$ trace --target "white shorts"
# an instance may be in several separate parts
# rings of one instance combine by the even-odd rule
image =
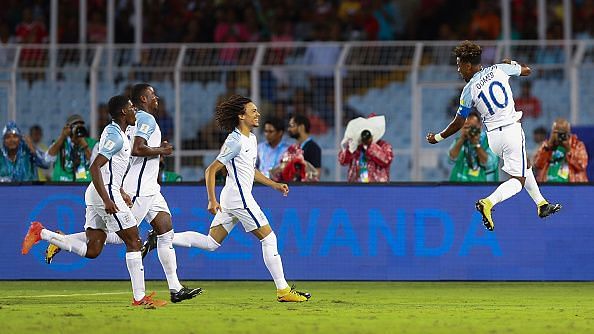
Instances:
[[[161,193],[156,194],[151,196],[146,196],[136,197],[133,204],[132,210],[131,210],[139,225],[145,218],[149,224],[157,215],[160,212],[164,212],[171,215],[167,203]]]
[[[525,139],[524,132],[520,123],[517,122],[506,126],[495,128],[487,133],[489,145],[492,151],[500,157],[503,161],[503,165],[502,170],[511,176],[520,177],[525,177],[528,170],[528,163],[526,154]]]
[[[268,220],[258,205],[254,207],[250,208],[224,209],[223,207],[215,216],[211,224],[211,228],[220,225],[224,227],[227,232],[231,232],[237,223],[237,222],[241,222],[246,232],[250,232],[263,226],[269,224]]]
[[[89,205],[86,207],[84,231],[88,228],[103,230],[107,232],[115,232],[137,226],[137,222],[129,207],[122,203],[116,203],[119,210],[116,214],[107,214],[103,205]]]

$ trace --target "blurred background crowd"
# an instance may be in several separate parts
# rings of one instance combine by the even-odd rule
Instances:
[[[108,0],[58,0],[56,42],[61,46],[57,58],[55,75],[50,75],[51,47],[28,47],[22,45],[51,43],[51,0],[5,0],[0,8],[0,121],[6,124],[4,136],[22,138],[22,145],[9,151],[4,144],[4,161],[14,161],[16,152],[27,152],[33,167],[52,167],[58,160],[60,169],[70,172],[87,163],[94,139],[109,121],[106,105],[109,96],[126,92],[133,83],[150,82],[161,99],[155,115],[165,139],[176,143],[176,159],[163,159],[163,181],[197,181],[203,178],[204,163],[215,155],[226,135],[217,129],[213,117],[214,106],[232,94],[251,95],[258,103],[262,117],[258,138],[266,155],[261,157],[269,175],[283,176],[278,166],[290,167],[289,180],[369,182],[406,181],[495,181],[500,177],[492,174],[499,162],[489,154],[484,133],[470,129],[481,128],[480,118],[439,151],[430,151],[417,142],[427,130],[446,125],[457,108],[461,86],[450,48],[460,39],[483,40],[483,63],[496,63],[505,51],[536,68],[533,77],[512,83],[517,110],[523,110],[530,158],[535,158],[544,145],[558,158],[570,155],[572,136],[591,133],[586,126],[594,123],[593,67],[594,0],[571,0],[570,38],[573,44],[585,40],[587,48],[567,47],[562,40],[567,34],[564,0],[510,0],[509,38],[515,46],[504,48],[499,44],[504,36],[502,1],[394,0],[307,0],[303,1],[243,0],[230,1],[166,0],[142,0],[140,50],[129,46],[138,41],[135,0],[114,0],[113,55],[102,54],[95,86],[91,74],[92,46],[109,44]],[[386,116],[382,136],[354,135],[349,146],[343,136],[350,120]],[[17,122],[4,118],[5,87],[14,87]],[[70,118],[76,116],[86,130],[84,142],[73,135]],[[588,159],[587,153],[579,162],[553,168],[562,172],[578,166],[577,173],[585,173]],[[41,172],[19,181],[40,180],[67,181],[49,172]],[[87,9],[86,34],[80,35],[79,6],[84,2]],[[567,64],[579,55],[584,63],[574,76]],[[580,117],[578,122],[568,106],[576,91]],[[173,67],[181,61],[183,70],[177,86]],[[560,141],[554,126],[567,123],[562,133],[567,142]],[[416,41],[427,41],[416,60]],[[63,46],[82,42],[88,50],[84,58],[82,48]],[[20,54],[16,62],[8,51],[20,47]],[[60,157],[68,154],[77,160],[65,163]],[[415,121],[415,106],[421,106],[420,120]],[[258,56],[258,45],[266,45],[262,58]],[[570,178],[575,182],[586,182],[588,177]],[[345,68],[336,72],[335,65],[343,61]],[[54,160],[41,159],[49,151]],[[345,48],[345,42],[359,43]],[[13,70],[14,77],[2,76]],[[414,101],[419,92],[425,96]]]
[[[367,40],[371,41],[408,40],[493,40],[501,37],[501,10],[499,1],[447,0],[306,0],[302,1],[246,0],[227,1],[223,0],[143,0],[143,28],[142,40],[146,43],[208,43],[286,41],[316,41],[316,27],[322,27],[328,34],[328,38],[337,41]],[[44,43],[48,41],[50,1],[40,0],[4,0],[0,10],[0,43]],[[512,39],[537,39],[537,0],[511,0]],[[80,39],[78,35],[78,0],[60,0],[58,43],[78,43]],[[103,43],[107,40],[106,11],[106,0],[90,0],[87,5],[89,14],[86,41],[90,43]],[[133,0],[116,1],[115,14],[115,43],[134,43]],[[585,39],[594,37],[594,26],[588,23],[594,19],[594,0],[575,0],[573,4],[573,36],[577,39]],[[563,35],[563,0],[546,1],[547,26],[546,39],[561,39]]]

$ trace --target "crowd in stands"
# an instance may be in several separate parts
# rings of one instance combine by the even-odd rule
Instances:
[[[315,41],[315,27],[323,27],[336,40],[453,40],[462,39],[493,40],[501,37],[501,10],[499,1],[443,0],[307,0],[303,1],[287,0],[283,1],[265,0],[143,0],[143,43],[212,43],[278,41]],[[44,43],[48,41],[50,1],[38,0],[6,0],[0,8],[0,45],[7,43]],[[512,39],[537,39],[537,1],[515,0],[511,2]],[[58,43],[78,43],[78,0],[59,0]],[[90,43],[103,43],[107,40],[106,14],[107,0],[88,0],[88,20],[86,41]],[[134,0],[118,0],[115,9],[115,43],[130,43],[134,41]],[[574,0],[572,9],[573,21],[573,38],[592,38],[594,34],[594,25],[588,24],[594,17],[594,0]],[[563,1],[547,1],[547,39],[562,39]]]

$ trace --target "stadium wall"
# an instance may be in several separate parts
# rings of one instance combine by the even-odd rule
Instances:
[[[305,185],[293,186],[287,198],[266,187],[254,187],[254,194],[267,215],[278,239],[287,280],[594,280],[594,231],[588,209],[594,198],[594,186],[546,186],[542,189],[545,196],[563,204],[563,211],[543,221],[537,217],[535,206],[525,191],[498,206],[494,214],[496,226],[494,234],[483,229],[480,216],[474,209],[474,201],[493,191],[494,185],[463,186],[430,184],[409,185]],[[34,247],[31,255],[20,255],[21,242],[30,221],[39,220],[49,228],[71,233],[81,231],[84,223],[84,185],[46,186],[0,186],[1,228],[3,240],[0,244],[0,279],[128,279],[123,246],[107,245],[101,257],[91,261],[65,252],[59,253],[51,266],[44,263],[45,242]],[[262,261],[260,243],[239,225],[216,252],[210,253],[201,250],[176,247],[180,279],[265,280],[271,279]],[[195,230],[206,234],[212,217],[206,210],[206,194],[203,184],[164,186],[163,191],[173,212],[175,231]],[[154,251],[145,259],[145,275],[147,279],[165,279]],[[142,236],[146,235],[148,225],[145,221],[141,226]]]

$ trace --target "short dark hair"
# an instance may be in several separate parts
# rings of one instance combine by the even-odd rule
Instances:
[[[269,119],[268,117],[264,123],[264,125],[269,124],[277,131],[285,131],[285,126],[284,122],[280,119],[276,117],[270,117]]]
[[[32,126],[31,126],[29,130],[30,135],[31,134],[35,131],[39,131],[39,132],[43,133],[43,130],[41,126],[37,124],[36,124]]]
[[[239,95],[232,95],[227,99],[222,102],[216,107],[215,118],[217,124],[222,130],[231,132],[235,128],[239,125],[239,118],[238,116],[245,113],[245,108],[248,103],[252,102],[252,100],[246,97]]]
[[[476,117],[479,122],[479,123],[483,123],[482,122],[481,116],[477,113],[479,112],[473,111],[472,111],[468,114],[467,118],[474,117]]]
[[[121,110],[125,108],[128,104],[129,100],[129,98],[123,95],[117,95],[112,97],[111,97],[108,103],[108,107],[109,113],[112,119],[115,119],[119,117],[120,113]]]
[[[146,90],[150,87],[152,86],[147,83],[141,83],[139,84],[135,84],[132,88],[130,94],[130,99],[132,103],[136,106],[138,106],[142,103],[141,98],[145,93]]]
[[[306,116],[302,115],[293,115],[292,118],[294,122],[297,126],[302,125],[304,125],[305,130],[306,134],[310,132],[311,124],[309,120]]]
[[[467,40],[460,43],[454,50],[454,55],[460,59],[460,62],[467,63],[471,63],[471,65],[477,65],[481,63],[482,50],[480,46]]]

